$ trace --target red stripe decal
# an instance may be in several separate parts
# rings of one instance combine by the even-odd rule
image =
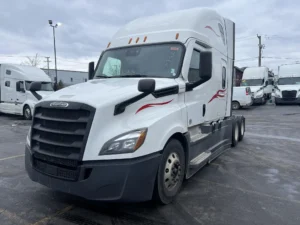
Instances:
[[[225,95],[224,91],[225,93],[226,89],[225,89],[223,90],[218,90],[214,96],[213,94],[213,96],[208,103],[209,103],[215,99],[218,98],[223,98]]]
[[[205,28],[209,29],[214,32],[216,36],[220,37],[221,36],[217,34],[214,29],[210,26],[206,26]]]
[[[164,105],[170,103],[172,101],[173,101],[173,99],[171,100],[166,102],[159,103],[155,103],[147,104],[139,108],[136,112],[136,114],[144,109],[152,107],[158,105]]]

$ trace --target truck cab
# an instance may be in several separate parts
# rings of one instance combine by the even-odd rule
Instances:
[[[0,112],[9,114],[22,115],[26,119],[31,119],[33,110],[35,103],[43,97],[53,93],[53,89],[52,85],[51,80],[41,69],[34,67],[21,65],[7,64],[0,64]],[[37,92],[34,93],[29,90],[31,83],[39,81],[41,83],[41,89]]]
[[[250,87],[254,101],[253,103],[259,104],[263,104],[267,101],[266,100],[270,98],[272,93],[272,86],[269,87],[268,68],[264,67],[249,67],[244,70],[243,77],[241,84],[241,86]]]
[[[300,104],[300,64],[291,64],[287,65],[283,65],[279,67],[279,72],[275,87],[275,103],[276,105],[285,104]]]
[[[145,201],[154,199],[164,204],[170,203],[179,191],[184,179],[188,179],[201,168],[243,138],[245,127],[245,118],[233,116],[231,107],[234,60],[235,26],[233,22],[219,15],[215,10],[196,8],[148,17],[140,18],[128,23],[114,35],[101,55],[96,67],[90,66],[90,72],[93,78],[87,82],[62,89],[44,98],[35,106],[32,125],[28,133],[25,150],[25,161],[27,173],[32,180],[54,189],[80,196],[89,199],[105,201]]]

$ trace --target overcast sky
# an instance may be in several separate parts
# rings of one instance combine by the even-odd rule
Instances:
[[[257,66],[258,46],[257,34],[261,35],[265,48],[263,52],[263,58],[262,65],[267,66],[277,72],[278,65],[285,63],[293,63],[300,60],[300,0],[195,0],[153,0],[149,1],[141,0],[112,0],[108,1],[100,0],[0,0],[1,5],[0,16],[0,62],[20,63],[27,60],[24,56],[32,56],[38,53],[44,62],[46,56],[51,56],[50,68],[54,67],[52,30],[47,23],[49,19],[64,24],[56,29],[56,34],[58,69],[87,70],[87,63],[91,60],[97,60],[101,51],[105,48],[111,37],[122,25],[138,17],[194,7],[210,7],[216,9],[221,14],[233,20],[236,24],[236,66]],[[41,67],[46,67],[46,63],[42,62]]]

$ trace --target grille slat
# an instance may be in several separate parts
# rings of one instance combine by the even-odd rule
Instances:
[[[282,97],[285,98],[296,98],[297,91],[295,90],[291,90],[293,91],[282,91]]]
[[[48,175],[63,179],[72,180],[78,179],[80,161],[82,160],[83,154],[88,136],[95,112],[94,108],[85,104],[70,102],[67,108],[54,108],[50,106],[51,102],[42,102],[36,105],[33,119],[31,141],[31,145],[33,153],[33,161],[36,169]]]
[[[75,131],[67,131],[56,129],[46,128],[44,127],[40,124],[35,124],[33,128],[38,130],[41,131],[45,132],[61,134],[72,135],[83,135],[85,134],[85,130],[83,129],[79,129]]]

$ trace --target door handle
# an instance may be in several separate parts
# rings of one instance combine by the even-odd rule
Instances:
[[[203,111],[202,114],[204,118],[206,111],[206,104],[203,104]]]

